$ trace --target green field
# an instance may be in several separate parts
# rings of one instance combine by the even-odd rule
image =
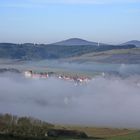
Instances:
[[[112,128],[104,128],[88,127],[78,126],[60,125],[56,125],[55,128],[56,129],[74,130],[82,131],[86,133],[86,134],[90,137],[86,139],[89,140],[95,140],[99,139],[108,140],[140,140],[140,130],[128,129]],[[0,140],[76,140],[81,139],[83,138],[66,137],[44,137],[46,136],[40,137],[34,137],[20,136],[6,135],[0,134]],[[83,140],[86,140],[84,137]]]
[[[107,138],[107,140],[140,140],[140,131],[136,131],[129,134],[120,136],[110,137],[112,138]]]
[[[92,139],[92,137],[96,137],[107,140],[140,140],[140,131],[138,130],[133,129],[129,129],[113,128],[102,128],[90,127],[74,126],[63,125],[65,126],[56,125],[58,126],[54,126],[58,129],[59,128],[63,129],[83,131],[84,132]]]

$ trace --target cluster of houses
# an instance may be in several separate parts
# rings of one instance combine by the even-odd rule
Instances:
[[[42,78],[46,79],[52,77],[54,77],[62,80],[71,81],[77,83],[86,83],[90,81],[92,79],[90,77],[82,76],[77,76],[79,75],[74,76],[70,76],[65,74],[57,74],[53,72],[34,72],[31,70],[27,71],[25,71],[24,74],[26,78],[33,78],[38,79]]]

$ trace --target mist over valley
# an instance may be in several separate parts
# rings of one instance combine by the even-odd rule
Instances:
[[[32,61],[20,64],[15,63],[15,65],[5,64],[6,65],[1,64],[1,67],[13,67],[20,70],[21,74],[18,74],[14,72],[5,72],[0,74],[0,83],[1,87],[0,90],[0,109],[1,113],[9,113],[21,116],[32,116],[46,121],[51,123],[58,124],[74,124],[81,125],[113,127],[132,128],[140,128],[139,121],[140,114],[139,113],[139,105],[140,99],[139,95],[140,85],[140,73],[139,69],[140,65],[136,64],[119,64],[85,63],[80,64],[76,63],[72,63],[55,61],[46,61],[30,62]],[[36,79],[32,78],[25,78],[24,71],[31,69],[37,72],[52,71],[58,74],[62,73],[66,75],[71,71],[71,75],[75,75],[75,73],[81,73],[86,76],[90,76],[90,81],[86,83],[77,85],[73,82],[62,80],[55,77],[49,77],[45,79],[39,78]]]

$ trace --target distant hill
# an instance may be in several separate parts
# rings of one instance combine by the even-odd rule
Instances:
[[[83,39],[77,38],[73,38],[69,39],[62,41],[54,43],[52,44],[55,45],[68,46],[74,46],[87,45],[93,45],[97,46],[99,44],[96,42],[91,42]]]
[[[136,46],[136,47],[140,47],[140,41],[136,40],[133,40],[123,43],[123,45],[128,45],[132,44]]]
[[[74,57],[67,59],[67,61],[74,62],[81,62],[79,63],[86,62],[96,62],[109,63],[128,64],[140,64],[140,48],[133,48],[129,49],[120,49],[104,51],[97,52],[93,52],[86,54],[84,54],[80,56]]]
[[[0,58],[13,59],[31,60],[33,59],[37,60],[42,59],[53,59],[66,58],[70,57],[81,56],[81,55],[93,52],[100,52],[109,50],[122,49],[127,49],[136,48],[136,46],[131,44],[129,45],[108,45],[102,44],[98,45],[98,43],[94,42],[90,42],[82,39],[74,38],[72,39],[67,40],[52,44],[38,44],[26,43],[22,44],[4,43],[0,43]]]

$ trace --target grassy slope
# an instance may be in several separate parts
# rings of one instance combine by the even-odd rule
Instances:
[[[91,137],[90,139],[93,140],[95,139],[93,138],[92,137],[97,137],[102,139],[103,138],[105,140],[140,140],[140,131],[136,130],[125,129],[113,128],[104,128],[88,127],[78,126],[62,125],[56,125],[55,128],[58,129],[59,129],[76,130],[85,132],[89,137]],[[4,136],[0,135],[0,140],[20,140],[18,139],[23,140],[77,140],[73,138],[55,137],[57,138],[43,137],[24,137],[16,136],[18,137]],[[85,138],[84,140],[86,140]]]
[[[112,137],[107,139],[108,140],[140,140],[140,131],[136,131],[138,132],[135,132],[125,135]]]
[[[7,136],[0,136],[0,140],[77,140],[79,139],[67,138],[62,137],[64,138],[61,137],[57,138],[58,137],[54,138],[42,137],[36,137],[38,138],[34,137],[13,137],[9,136],[11,137]],[[139,131],[135,132],[137,131],[126,134],[122,134],[121,136],[112,136],[104,138],[102,139],[107,140],[140,140],[140,132]],[[88,140],[96,140],[92,138],[91,138]],[[87,139],[82,139],[85,140]]]
[[[82,131],[86,133],[87,134],[89,134],[87,135],[91,137],[95,137],[104,138],[106,140],[140,140],[140,131],[136,130],[125,129],[109,128],[102,128],[88,127],[74,126],[70,126],[66,125],[62,126],[58,125],[57,127],[56,125],[56,128],[71,129]]]
[[[111,128],[101,128],[89,127],[73,126],[65,125],[63,126],[57,125],[56,128],[70,129],[70,130],[72,129],[81,131],[85,132],[88,136],[92,137],[96,137],[103,138],[106,140],[140,140],[140,131],[136,130],[129,129],[125,129]]]
[[[62,125],[59,125],[55,126],[55,128],[59,128],[71,130],[77,130],[85,132],[88,136],[93,137],[108,138],[116,136],[127,135],[135,132],[136,130],[123,129],[113,128],[102,128],[90,127],[74,126],[66,125],[60,126]]]
[[[84,62],[90,62],[95,61],[100,62],[119,63],[139,63],[140,61],[140,48],[135,48],[133,49],[121,49],[113,50],[98,52],[94,52],[82,55],[78,57],[74,57],[67,60],[69,61],[73,61]]]

